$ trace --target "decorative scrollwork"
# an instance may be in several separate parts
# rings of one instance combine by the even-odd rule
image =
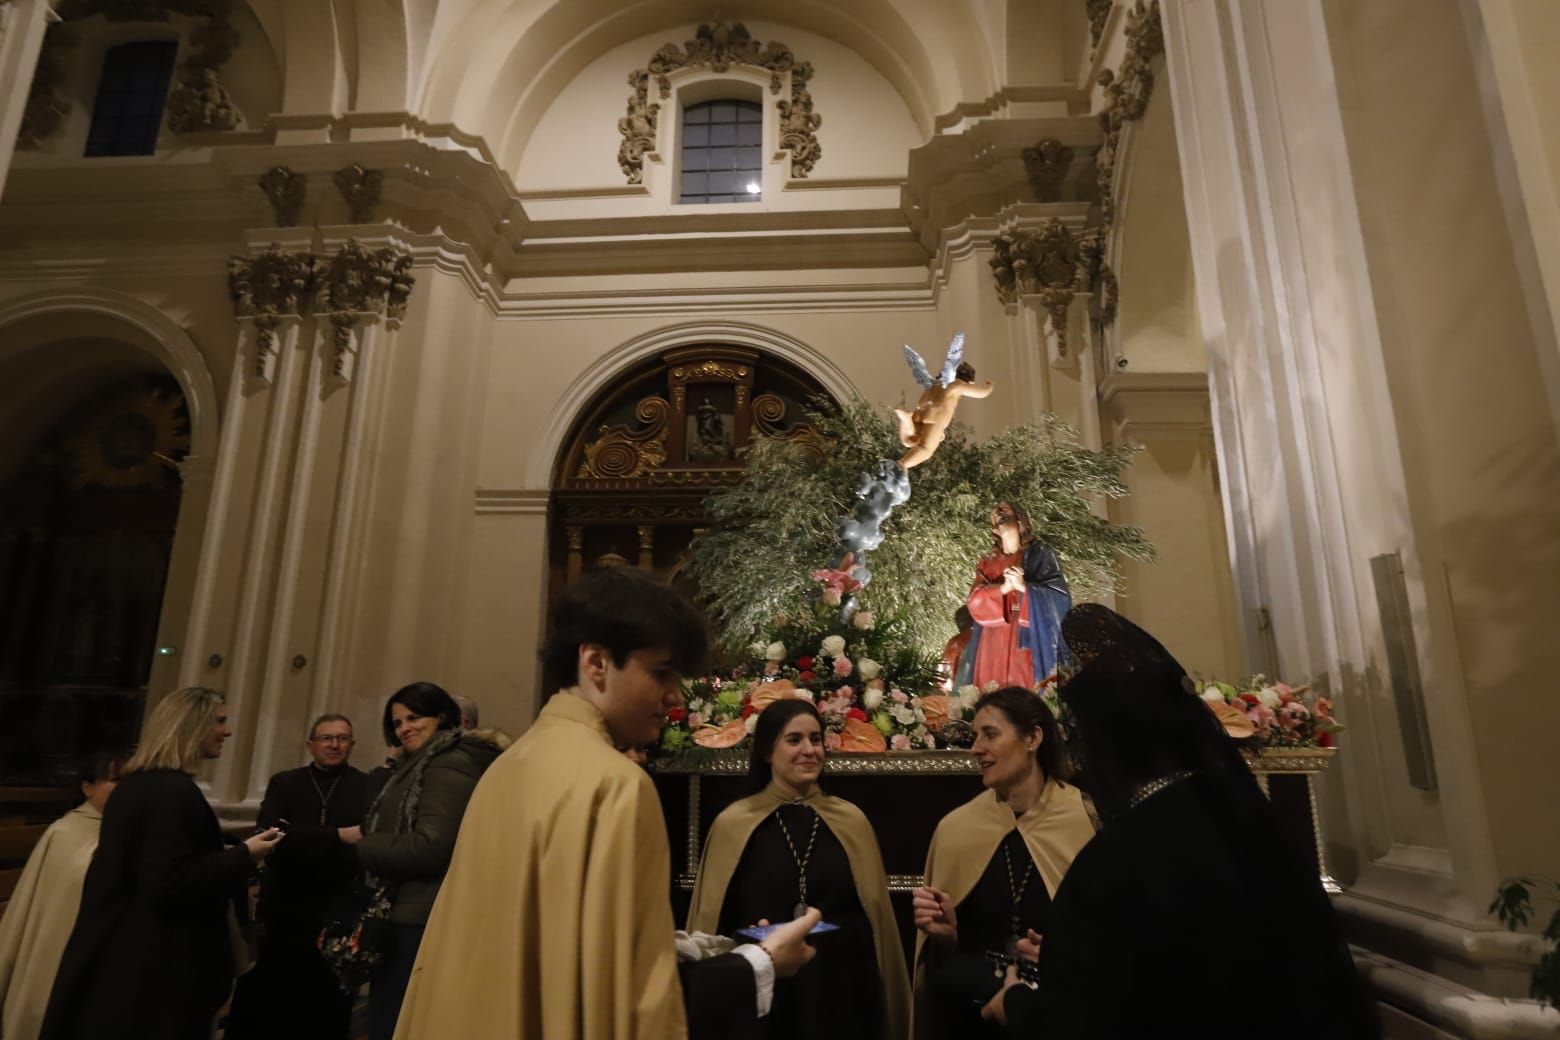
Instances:
[[[633,71],[626,78],[633,91],[627,102],[626,115],[617,121],[620,135],[619,164],[629,184],[642,184],[644,155],[655,148],[660,105],[650,99],[650,83],[655,81],[660,101],[669,98],[671,91],[669,73],[682,68],[708,68],[720,74],[737,65],[766,69],[770,74],[770,92],[780,94],[786,75],[790,77],[790,97],[778,101],[781,146],[792,153],[792,177],[805,178],[822,155],[815,134],[822,122],[807,87],[814,70],[808,62],[799,62],[788,47],[775,41],[762,46],[741,23],[730,24],[718,21],[699,25],[694,38],[683,45],[664,44],[644,67]]]
[[[408,252],[388,247],[371,251],[355,240],[348,240],[331,260],[320,279],[316,307],[318,312],[329,316],[333,331],[333,373],[340,378],[348,378],[353,329],[361,318],[380,316],[395,320],[403,316],[414,281],[410,271],[414,259]]]
[[[576,475],[580,479],[629,479],[641,477],[660,466],[667,460],[666,444],[670,406],[665,399],[653,396],[639,401],[635,409],[635,417],[643,426],[635,431],[624,425],[600,427],[598,438],[585,446],[584,459]]]
[[[375,209],[380,201],[383,177],[381,171],[366,169],[355,163],[336,171],[333,177],[333,182],[349,206],[350,218],[354,224],[365,224],[373,222]]]
[[[256,181],[271,206],[276,227],[292,227],[296,225],[306,200],[307,182],[304,175],[281,165],[270,168]]]
[[[1155,82],[1151,65],[1154,58],[1163,53],[1164,41],[1160,18],[1159,0],[1152,0],[1146,7],[1141,0],[1128,12],[1125,33],[1127,43],[1126,50],[1118,70],[1102,69],[1097,78],[1104,91],[1105,105],[1099,116],[1104,140],[1095,158],[1104,224],[1108,227],[1114,218],[1113,187],[1121,134],[1127,123],[1141,119],[1146,111]]]
[[[1039,295],[1057,342],[1059,355],[1066,356],[1066,320],[1068,307],[1077,293],[1095,293],[1101,297],[1097,318],[1104,325],[1114,319],[1117,291],[1115,277],[1102,259],[1102,239],[1098,231],[1075,237],[1060,221],[1052,220],[1037,231],[1022,231],[999,235],[993,241],[994,255],[990,263],[999,297],[1006,303],[1016,302],[1023,295]]]
[[[671,376],[674,382],[686,382],[707,379],[717,379],[735,382],[745,379],[751,371],[745,366],[727,365],[714,360],[708,360],[692,366],[678,366],[672,370]]]

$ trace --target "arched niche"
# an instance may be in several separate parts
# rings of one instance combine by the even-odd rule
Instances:
[[[836,402],[819,380],[794,363],[755,348],[721,343],[682,345],[644,359],[624,371],[581,409],[555,462],[551,483],[551,586],[555,590],[592,570],[616,566],[637,566],[677,581],[682,573],[690,540],[708,522],[704,501],[709,492],[738,482],[748,446],[758,437],[776,437],[807,444],[817,439],[804,413],[807,408]]]
[[[0,500],[15,508],[0,532],[0,596],[30,595],[29,604],[0,606],[0,642],[38,643],[23,652],[50,653],[48,644],[7,619],[48,617],[50,581],[28,576],[28,568],[74,568],[89,587],[97,574],[146,577],[147,566],[157,573],[142,584],[155,588],[150,641],[144,631],[132,641],[143,652],[160,648],[148,667],[113,676],[31,669],[27,683],[55,698],[119,697],[128,713],[105,731],[91,728],[104,717],[64,703],[52,717],[85,721],[87,728],[54,728],[94,745],[122,739],[125,728],[138,724],[142,700],[161,695],[176,684],[211,493],[211,478],[218,446],[218,404],[211,375],[189,335],[164,313],[135,297],[107,290],[77,287],[29,294],[0,302]],[[95,440],[98,462],[117,438],[138,436],[108,413],[126,406],[141,409],[160,437],[167,436],[169,419],[176,419],[177,452],[158,449],[170,462],[150,466],[167,480],[135,503],[114,495],[125,488],[70,487]],[[126,524],[122,533],[147,551],[121,559],[91,542],[98,534],[111,541],[114,522]],[[74,451],[78,457],[53,477],[36,472],[39,453]],[[31,768],[63,770],[72,748],[34,762]],[[30,479],[32,490],[18,497],[18,482]],[[16,681],[0,680],[0,689],[17,690]],[[147,380],[161,387],[154,396],[146,387]],[[52,497],[40,509],[38,495]]]

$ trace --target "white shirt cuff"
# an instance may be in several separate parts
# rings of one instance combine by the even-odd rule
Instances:
[[[733,952],[742,956],[748,960],[754,971],[756,996],[756,1013],[758,1018],[766,1017],[771,1009],[775,979],[775,973],[773,963],[769,955],[762,947],[755,944],[743,944],[734,948]]]

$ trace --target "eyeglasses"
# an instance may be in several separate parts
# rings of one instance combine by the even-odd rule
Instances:
[[[352,745],[355,742],[353,737],[349,736],[327,735],[323,735],[310,738],[312,742],[327,744]]]

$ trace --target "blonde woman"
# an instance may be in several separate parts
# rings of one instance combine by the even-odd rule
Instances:
[[[216,817],[196,784],[194,774],[206,760],[218,758],[231,731],[222,693],[192,686],[167,695],[153,710],[139,746],[104,809],[99,845],[86,876],[81,904],[50,998],[41,1036],[53,1040],[114,1036],[186,1040],[208,1039],[237,972],[232,923],[243,910],[248,873],[282,838],[275,827],[234,846],[226,846]]]

